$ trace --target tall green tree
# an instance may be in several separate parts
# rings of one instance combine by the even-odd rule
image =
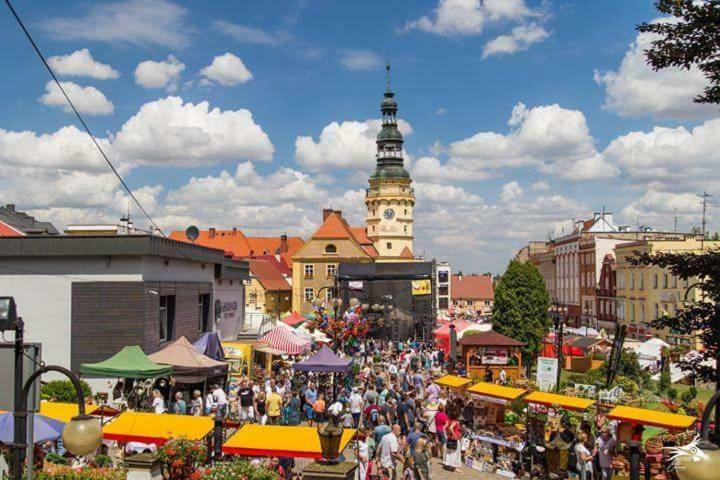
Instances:
[[[642,266],[653,265],[669,269],[672,274],[691,282],[697,279],[702,281],[688,287],[700,291],[685,295],[687,290],[681,292],[681,302],[686,295],[688,300],[702,299],[702,301],[687,303],[673,316],[664,315],[650,322],[652,326],[659,329],[670,328],[676,333],[691,336],[698,336],[704,348],[697,354],[679,361],[678,365],[684,370],[693,372],[701,380],[707,382],[717,382],[720,389],[720,372],[713,362],[720,359],[720,250],[710,250],[699,254],[690,252],[680,253],[669,253],[639,254],[629,258],[631,264]]]
[[[529,369],[534,362],[541,348],[543,339],[547,334],[552,322],[548,314],[550,301],[545,283],[537,268],[530,262],[521,262],[513,259],[509,264],[505,272],[496,283],[494,289],[494,304],[492,317],[494,330],[504,335],[526,343],[522,350],[524,364]]]
[[[660,21],[642,23],[636,29],[641,32],[653,33],[659,36],[645,52],[648,64],[656,71],[670,67],[689,69],[694,66],[703,72],[708,82],[704,92],[693,99],[697,103],[720,103],[720,60],[717,54],[720,49],[720,0],[706,0],[701,2],[696,0],[659,0],[654,3],[657,10],[667,17]]]

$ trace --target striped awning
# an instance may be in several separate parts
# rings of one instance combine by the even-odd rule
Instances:
[[[293,333],[288,327],[282,325],[275,328],[261,337],[258,342],[265,343],[273,349],[286,354],[295,355],[303,353],[308,350],[310,346],[310,342]]]

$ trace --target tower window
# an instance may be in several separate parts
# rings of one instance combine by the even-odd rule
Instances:
[[[387,242],[386,244],[386,248],[390,250],[391,248],[392,250],[392,244],[391,242]]]
[[[407,225],[405,225],[404,228],[404,232],[407,233]]]
[[[336,246],[332,244],[328,244],[325,248],[325,253],[329,254],[333,254],[337,253],[337,248]]]
[[[406,215],[408,214],[408,210],[406,208],[404,211],[405,216]]]

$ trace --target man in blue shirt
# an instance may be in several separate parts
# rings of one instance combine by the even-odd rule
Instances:
[[[314,413],[313,408],[315,403],[317,399],[317,391],[312,383],[310,383],[304,393],[305,403],[303,407],[306,417],[311,426],[314,419]]]

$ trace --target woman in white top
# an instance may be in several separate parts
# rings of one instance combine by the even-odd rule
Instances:
[[[581,432],[579,436],[578,441],[575,445],[574,449],[577,460],[577,464],[576,467],[581,480],[588,480],[588,478],[592,478],[592,455],[585,445],[588,439],[586,432]]]
[[[155,388],[152,392],[153,397],[152,406],[156,414],[163,414],[165,411],[165,404],[164,400],[160,391]]]

